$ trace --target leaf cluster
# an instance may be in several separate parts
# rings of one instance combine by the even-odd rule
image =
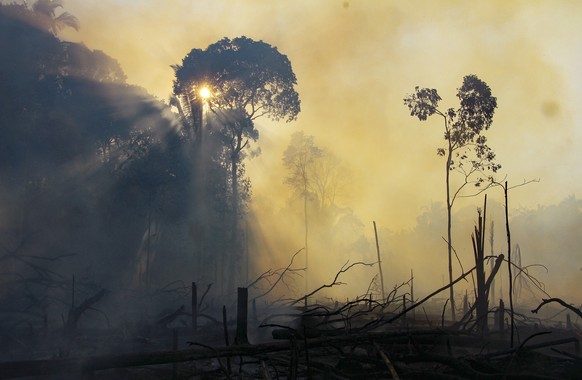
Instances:
[[[439,110],[439,103],[441,99],[436,89],[415,87],[415,91],[403,99],[405,105],[409,108],[411,116],[417,117],[421,122],[436,114],[444,119],[444,138],[447,142],[447,147],[437,149],[437,155],[447,157],[450,170],[460,170],[467,174],[477,171],[487,170],[495,172],[502,166],[494,162],[495,154],[487,144],[487,140],[483,133],[490,128],[497,105],[497,100],[492,94],[489,86],[475,75],[468,75],[464,77],[463,82],[456,95],[460,103],[457,109],[450,108],[445,111]]]

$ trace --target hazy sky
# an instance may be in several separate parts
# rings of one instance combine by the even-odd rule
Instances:
[[[506,175],[511,184],[539,178],[541,182],[517,189],[511,199],[513,207],[530,207],[558,202],[570,194],[582,195],[582,70],[582,1],[501,1],[281,0],[218,0],[210,1],[176,0],[163,2],[150,0],[65,0],[65,9],[80,18],[81,30],[62,33],[66,38],[84,42],[90,48],[103,50],[121,63],[130,83],[140,85],[164,100],[171,91],[173,75],[170,65],[179,63],[192,48],[204,48],[224,37],[234,38],[242,35],[267,42],[289,57],[297,77],[302,109],[297,121],[289,124],[258,120],[262,155],[248,163],[256,200],[281,205],[285,200],[281,157],[292,133],[300,129],[343,159],[352,169],[353,187],[344,204],[353,207],[364,221],[375,219],[383,226],[396,230],[412,226],[420,210],[434,201],[444,201],[444,160],[436,156],[436,148],[443,143],[441,120],[433,119],[422,123],[410,116],[401,99],[417,86],[437,88],[443,100],[442,108],[457,107],[455,93],[464,75],[475,74],[489,84],[498,101],[498,109],[489,135],[489,142],[503,167],[500,178]]]

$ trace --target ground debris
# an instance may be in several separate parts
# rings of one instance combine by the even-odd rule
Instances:
[[[91,379],[226,379],[233,378],[266,379],[389,379],[578,379],[582,370],[582,359],[575,352],[578,339],[572,336],[532,343],[510,350],[506,340],[469,334],[458,330],[436,329],[425,330],[408,329],[318,337],[273,341],[256,344],[232,346],[209,346],[201,344],[181,350],[129,353],[8,362],[0,362],[0,379],[28,377],[63,379],[80,374],[91,374]]]

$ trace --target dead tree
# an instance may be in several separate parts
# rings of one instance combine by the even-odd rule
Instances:
[[[472,241],[475,258],[477,283],[476,298],[477,325],[479,332],[483,334],[488,332],[488,298],[487,296],[488,290],[485,285],[485,266],[484,251],[485,229],[487,197],[485,194],[483,211],[478,210],[478,224],[474,229],[474,234],[472,234]]]

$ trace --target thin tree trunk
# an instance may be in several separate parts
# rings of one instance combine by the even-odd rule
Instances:
[[[307,201],[307,187],[306,180],[304,177],[304,221],[305,233],[304,238],[305,260],[305,292],[307,295],[308,291],[308,254],[308,224]]]
[[[446,186],[447,208],[447,233],[448,255],[449,284],[452,284],[453,280],[452,253],[452,206],[450,194],[450,170],[452,150],[451,143],[449,139],[448,142],[449,147],[446,167]],[[453,322],[456,321],[455,303],[454,296],[454,291],[453,286],[450,286],[449,291],[449,295],[451,306],[451,317]]]
[[[232,209],[231,218],[231,248],[230,246],[232,260],[228,260],[227,265],[229,265],[230,271],[228,278],[228,288],[227,292],[231,292],[234,288],[235,279],[238,265],[240,264],[240,254],[238,244],[238,239],[239,197],[238,174],[237,172],[238,168],[239,155],[240,151],[236,147],[232,154],[231,161],[231,178],[232,194],[231,205]],[[238,145],[240,146],[240,141]]]
[[[507,251],[508,249],[507,256],[508,267],[509,281],[509,290],[510,312],[510,348],[513,348],[514,344],[514,319],[513,296],[512,294],[513,290],[512,277],[511,254],[511,237],[509,225],[508,212],[508,184],[506,180],[504,188],[505,206],[506,234],[507,232]]]
[[[231,233],[231,238],[234,246],[236,244],[238,237],[237,224],[238,226],[239,195],[237,170],[238,170],[238,157],[233,157],[231,166],[232,196],[231,204],[232,210],[232,215],[231,226],[232,230]]]
[[[494,222],[492,219],[490,226],[490,254],[493,258],[494,254]],[[490,300],[493,305],[497,303],[496,301],[495,288],[495,280],[493,280],[491,284],[490,295]],[[494,260],[491,260],[491,271],[493,270],[494,266],[495,265]]]

